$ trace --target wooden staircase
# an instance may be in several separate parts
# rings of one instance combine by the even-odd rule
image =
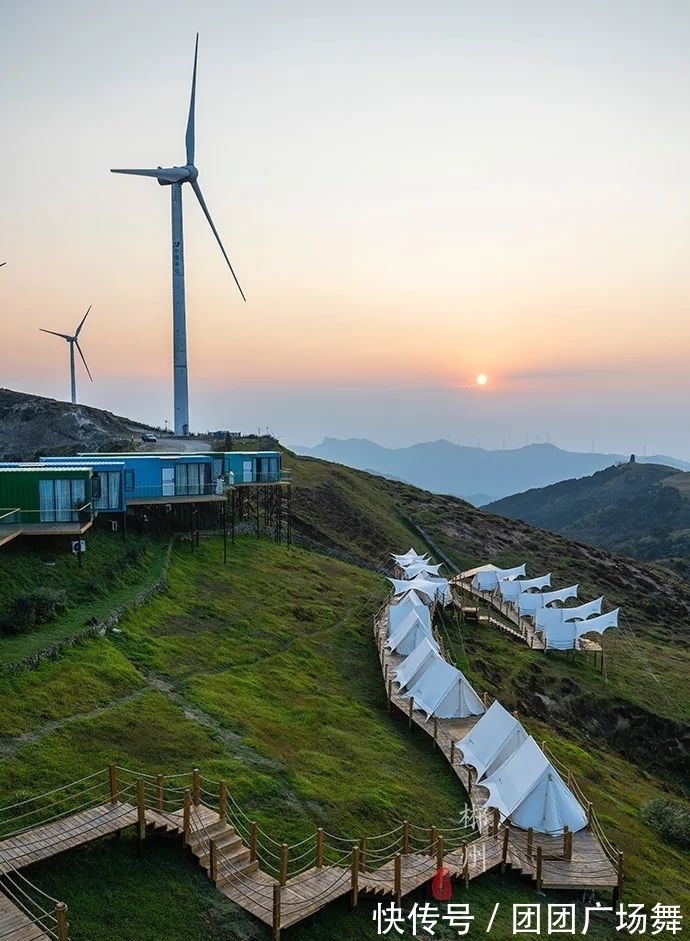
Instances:
[[[257,872],[259,865],[257,859],[251,860],[251,852],[233,826],[219,817],[218,813],[203,806],[195,807],[187,846],[220,891],[237,878],[249,876]],[[212,843],[215,850],[215,862],[212,858]]]

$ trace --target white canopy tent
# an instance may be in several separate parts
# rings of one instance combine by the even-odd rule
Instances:
[[[576,647],[581,637],[591,632],[602,633],[610,627],[617,627],[619,608],[613,611],[593,618],[577,620],[571,620],[549,625],[542,630],[546,649],[572,649]]]
[[[439,577],[439,570],[443,563],[435,564],[431,564],[427,562],[419,561],[421,562],[413,562],[401,567],[404,571],[404,579],[411,579],[420,575],[435,577]]]
[[[498,586],[499,590],[504,601],[515,601],[521,593],[535,588],[539,589],[550,586],[550,574],[530,579],[503,579],[499,581]]]
[[[507,579],[512,579],[520,576],[524,576],[526,564],[509,569],[489,568],[477,571],[472,581],[473,586],[479,590],[490,591],[496,588],[500,580]]]
[[[485,710],[481,700],[462,673],[438,655],[430,663],[413,686],[409,688],[406,695],[413,698],[415,707],[425,712],[428,718],[432,715],[442,718],[466,717],[470,715],[481,715]]]
[[[401,655],[408,656],[424,638],[434,639],[431,628],[418,617],[417,611],[413,609],[396,629],[395,633],[391,633],[386,643],[389,648]]]
[[[427,555],[420,555],[411,547],[406,553],[398,554],[391,553],[391,556],[397,564],[403,566],[415,561],[423,561],[429,558]]]
[[[541,630],[551,624],[561,623],[567,621],[587,618],[592,614],[597,614],[601,613],[601,607],[603,600],[603,595],[601,597],[593,601],[574,607],[552,608],[541,608],[536,611],[535,620],[535,625],[537,630]]]
[[[563,601],[573,597],[577,597],[578,586],[574,585],[566,588],[549,592],[527,593],[521,594],[518,598],[518,610],[521,615],[533,615],[538,610],[556,601]]]
[[[512,715],[496,700],[467,735],[456,744],[463,754],[463,761],[476,769],[478,781],[497,770],[520,746],[528,738],[528,734],[518,720]]]
[[[424,637],[415,648],[401,663],[393,673],[399,685],[401,690],[410,685],[414,685],[440,652],[437,644],[433,639]]]
[[[393,591],[396,596],[412,589],[428,600],[429,605],[438,600],[444,605],[450,603],[452,597],[447,578],[433,578],[420,576],[410,579],[396,579],[389,577],[388,580],[393,584]]]
[[[509,818],[512,825],[553,835],[561,835],[566,824],[573,833],[583,829],[587,824],[587,814],[555,770],[532,737],[528,737],[520,746],[493,774],[482,781],[482,786],[489,790],[488,806],[498,808],[502,819]]]
[[[388,628],[387,632],[388,636],[394,634],[411,612],[415,613],[421,622],[427,627],[431,634],[431,617],[429,607],[424,605],[415,592],[408,593],[414,596],[418,603],[414,603],[408,594],[404,596],[404,601],[396,605],[390,605],[388,609]]]
[[[406,604],[412,605],[419,608],[425,608],[429,607],[428,602],[421,597],[414,589],[408,587],[408,590],[399,595],[395,595],[391,603],[391,607],[395,607]]]

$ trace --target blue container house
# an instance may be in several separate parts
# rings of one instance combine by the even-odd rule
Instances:
[[[92,471],[92,483],[93,507],[96,512],[113,513],[124,513],[126,508],[124,484],[125,474],[125,461],[113,459],[99,460],[87,459],[83,457],[41,457],[39,463],[52,466],[56,465],[69,466],[89,466]]]

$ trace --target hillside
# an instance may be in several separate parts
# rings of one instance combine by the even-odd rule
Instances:
[[[493,450],[455,445],[445,440],[416,444],[409,447],[392,449],[383,447],[365,439],[351,439],[343,440],[326,437],[321,444],[311,448],[293,447],[294,452],[307,456],[312,456],[405,481],[433,492],[458,496],[476,505],[483,505],[503,497],[532,488],[542,487],[566,479],[584,476],[629,459],[629,455],[575,452],[567,451],[550,444],[534,444],[515,449]],[[672,458],[651,456],[637,459],[645,463],[663,464],[685,471],[690,470],[690,464]]]
[[[197,552],[180,540],[172,549],[167,590],[120,617],[116,630],[63,650],[37,668],[0,677],[0,789],[17,801],[87,774],[111,761],[154,774],[200,768],[209,778],[227,778],[233,797],[278,843],[306,839],[318,825],[351,840],[392,827],[406,816],[422,827],[451,821],[465,800],[424,739],[387,711],[370,618],[385,596],[390,552],[424,547],[457,571],[488,561],[508,565],[526,562],[533,576],[550,570],[554,586],[578,582],[583,600],[604,593],[607,607],[622,606],[621,629],[605,634],[606,669],[602,675],[583,655],[541,654],[489,627],[461,624],[451,615],[440,624],[446,644],[473,685],[497,697],[576,772],[611,838],[626,855],[627,901],[690,905],[690,852],[657,836],[639,817],[643,802],[665,795],[690,796],[690,587],[669,571],[596,549],[413,486],[285,451],[284,466],[292,472],[293,547],[245,536],[229,549],[227,567],[217,538],[204,538]],[[38,885],[68,901],[76,938],[238,941],[269,936],[248,916],[221,903],[173,846],[147,845],[140,862],[130,841],[104,841],[36,868]],[[118,534],[94,533],[81,571],[66,552],[47,570],[20,541],[0,548],[0,605],[38,580],[53,579],[85,606],[91,584],[99,583],[98,618],[109,600],[141,591],[138,576],[158,579],[163,545],[147,545],[111,586],[104,577],[127,551]],[[516,877],[488,874],[455,892],[454,901],[470,903],[482,938],[495,902],[534,902],[534,887]],[[373,938],[370,900],[351,913],[335,904],[313,921],[290,930],[295,941]],[[51,638],[81,631],[89,610],[75,607],[46,632]],[[618,937],[614,924],[598,923],[588,932],[594,939]],[[491,937],[504,941],[514,935],[499,919]]]
[[[535,489],[511,496],[486,506],[487,510],[559,533],[569,538],[638,559],[668,565],[681,574],[690,572],[690,475],[661,465],[626,463],[583,478],[564,481],[545,488]]]
[[[118,450],[129,444],[133,434],[139,436],[141,432],[151,430],[150,426],[118,416],[106,411],[79,404],[74,405],[64,402],[0,388],[0,461],[33,460],[37,453],[74,453],[78,450]]]

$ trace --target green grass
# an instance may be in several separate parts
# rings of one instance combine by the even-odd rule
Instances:
[[[304,839],[319,826],[352,839],[392,827],[405,817],[422,826],[447,824],[464,804],[465,796],[426,737],[387,713],[381,675],[371,633],[371,619],[387,590],[382,577],[333,558],[250,538],[239,539],[224,567],[218,540],[203,540],[198,552],[177,545],[172,555],[170,591],[120,619],[121,634],[91,641],[15,681],[0,677],[0,720],[5,736],[27,733],[0,764],[0,792],[15,795],[39,793],[113,762],[151,773],[182,773],[197,765],[208,779],[227,779],[233,798],[280,843]],[[667,751],[669,707],[659,703],[646,667],[632,662],[626,670],[625,649],[611,650],[609,683],[581,659],[538,655],[487,628],[457,630],[450,624],[451,647],[478,690],[488,689],[510,708],[517,708],[527,727],[574,768],[610,836],[626,853],[627,901],[690,905],[687,876],[690,854],[662,841],[638,817],[641,803],[683,784],[660,772]],[[572,575],[576,561],[554,550],[568,543],[542,544],[528,527],[507,534],[467,505],[358,473],[300,459],[293,498],[298,526],[308,539],[342,555],[383,563],[389,552],[423,545],[404,519],[413,519],[460,565],[478,564],[489,554],[507,564],[527,559],[537,572],[548,557],[559,585]],[[227,911],[218,925],[203,921],[220,898],[188,874],[176,849],[155,873],[158,844],[148,847],[141,862],[108,841],[94,845],[75,879],[71,855],[36,868],[37,883],[67,900],[78,938],[267,938],[269,933],[243,912]],[[529,881],[489,874],[456,891],[456,901],[468,901],[477,919],[469,937],[483,936],[495,902],[557,901],[560,894],[538,899]],[[300,940],[375,938],[371,902],[363,902],[353,914],[338,902],[288,935]],[[658,620],[641,625],[646,655],[686,708],[684,645],[663,643],[664,636],[685,631],[679,614],[669,628]],[[137,909],[127,927],[113,915],[91,922],[103,884],[114,887],[113,903],[127,913],[129,898]],[[626,601],[628,570],[609,569],[606,593]],[[588,592],[597,588],[598,561],[583,565],[580,582]],[[188,886],[188,908],[180,912],[180,934],[170,918],[179,903],[176,885]],[[491,935],[501,940],[513,935],[503,907]],[[617,937],[614,924],[601,924],[589,932],[594,938]],[[636,743],[635,764],[623,757],[629,742]],[[56,878],[57,892],[42,880]],[[186,873],[179,883],[172,869]]]
[[[0,673],[4,665],[13,664],[37,653],[55,642],[79,633],[87,628],[89,622],[102,620],[133,599],[162,575],[168,544],[132,534],[125,542],[116,534],[94,531],[87,534],[87,549],[80,569],[76,558],[69,550],[69,540],[36,540],[36,544],[24,542],[4,546],[0,552],[0,613],[5,614],[12,600],[31,588],[45,586],[64,591],[68,600],[69,609],[49,623],[30,633],[14,636],[0,636]]]

